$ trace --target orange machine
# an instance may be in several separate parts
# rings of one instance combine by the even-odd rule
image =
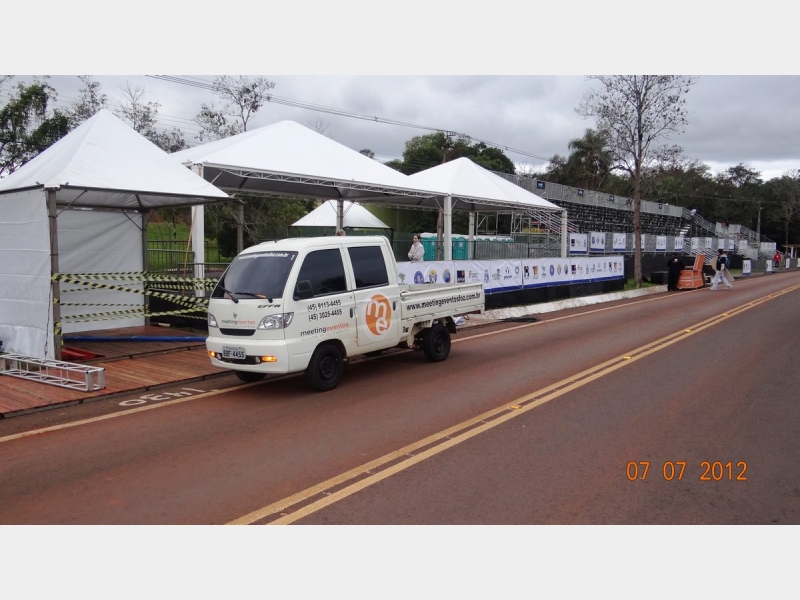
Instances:
[[[704,275],[702,271],[705,260],[705,256],[699,253],[695,258],[693,266],[685,267],[680,274],[677,286],[678,290],[687,289],[695,289],[703,287],[705,283]]]

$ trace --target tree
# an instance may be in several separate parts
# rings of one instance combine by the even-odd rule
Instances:
[[[93,79],[88,75],[77,76],[83,82],[83,86],[79,91],[79,96],[77,100],[73,101],[68,112],[70,120],[70,128],[74,129],[102,109],[107,107],[108,99],[106,94],[101,93],[101,84]]]
[[[258,77],[252,81],[248,78],[243,76],[236,78],[229,76],[219,76],[214,78],[213,89],[214,93],[223,101],[222,108],[216,109],[213,102],[209,105],[203,103],[199,112],[193,120],[200,126],[201,130],[197,137],[201,141],[205,138],[213,140],[226,138],[246,131],[249,122],[253,115],[259,111],[269,99],[268,91],[274,88],[275,83],[263,77]]]
[[[358,152],[361,154],[368,157],[368,158],[375,159],[375,155],[374,152],[369,149],[363,149]]]
[[[590,76],[589,79],[598,81],[602,87],[585,95],[575,112],[586,118],[595,116],[598,128],[607,138],[615,163],[612,169],[621,169],[629,175],[633,183],[633,210],[635,249],[634,260],[634,278],[636,286],[640,287],[642,282],[641,249],[641,180],[643,171],[653,160],[675,152],[678,147],[667,147],[657,148],[654,143],[671,135],[683,133],[683,128],[688,122],[685,95],[696,81],[691,77],[667,75]]]
[[[221,109],[204,103],[194,120],[201,128],[198,139],[222,139],[247,131],[253,117],[269,100],[269,91],[275,87],[274,83],[263,77],[258,77],[252,80],[246,77],[219,76],[214,79],[213,91],[222,101]],[[244,202],[243,212],[245,220],[242,224],[245,246],[268,240],[287,236],[289,226],[316,207],[318,200],[307,198],[282,199],[266,201],[257,195],[237,193],[236,196]],[[221,252],[229,257],[235,254],[236,247],[237,221],[234,209],[225,203],[207,205],[205,210],[208,235],[217,239]],[[320,133],[324,133],[329,127],[322,119],[312,122],[312,126]]]
[[[452,146],[452,142],[444,132],[435,133],[421,136],[415,136],[406,142],[401,166],[399,170],[407,175],[422,171],[445,162],[448,148]]]
[[[388,161],[387,165],[409,175],[461,157],[466,157],[488,170],[512,174],[515,173],[515,165],[500,149],[488,146],[483,142],[473,143],[468,136],[441,131],[421,136],[415,136],[406,142],[402,162],[396,161]]]
[[[57,99],[57,92],[47,82],[36,79],[29,85],[19,81],[15,91],[11,92],[8,103],[0,109],[0,178],[15,171],[68,133],[70,129],[70,120],[67,114],[51,107]],[[10,82],[10,77],[0,78],[0,84]]]
[[[173,127],[172,131],[165,131],[157,129],[158,117],[160,102],[144,102],[145,88],[142,86],[132,86],[128,81],[123,88],[123,99],[115,112],[121,118],[130,124],[133,129],[166,152],[171,153],[187,147],[182,131],[178,128]]]
[[[489,146],[482,142],[472,145],[468,145],[459,156],[455,156],[450,159],[462,157],[466,157],[481,166],[491,171],[512,174],[516,172],[515,164],[500,149]]]
[[[781,225],[785,245],[790,243],[790,227],[797,219],[800,209],[800,170],[794,168],[784,173],[782,177],[771,180],[767,184],[767,190],[778,209],[773,217],[780,222],[775,225]]]
[[[595,191],[599,190],[603,182],[610,172],[614,161],[612,153],[608,148],[607,133],[589,128],[585,132],[583,137],[574,139],[569,142],[568,147],[571,152],[565,166],[568,175],[572,181],[569,185]]]
[[[309,128],[321,135],[325,135],[327,137],[332,138],[330,131],[330,124],[321,118],[314,118],[309,120]]]

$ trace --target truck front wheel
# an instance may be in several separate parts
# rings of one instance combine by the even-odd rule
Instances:
[[[441,323],[437,323],[424,330],[422,338],[422,349],[427,359],[432,362],[439,362],[445,360],[449,354],[451,343],[450,334],[446,327]]]
[[[342,353],[336,345],[332,344],[324,344],[317,347],[312,356],[308,366],[305,371],[305,379],[308,385],[313,389],[317,391],[328,391],[337,386],[343,374],[344,364]]]

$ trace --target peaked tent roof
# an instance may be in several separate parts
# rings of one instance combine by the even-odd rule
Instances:
[[[226,194],[174,160],[169,155],[131,128],[108,110],[103,109],[12,174],[0,181],[0,193],[35,188],[56,188],[58,204],[85,207],[120,208],[154,208],[162,206],[183,206],[230,199]]]
[[[384,223],[365,208],[349,201],[344,201],[344,227],[361,228],[372,228],[391,229]],[[337,227],[337,200],[327,200],[321,205],[291,225],[301,227],[319,226],[326,227]]]
[[[415,186],[439,190],[452,196],[454,209],[488,211],[496,211],[499,206],[516,210],[543,211],[555,211],[562,212],[564,209],[540,197],[478,165],[469,159],[464,157],[428,169],[408,176]]]
[[[281,121],[276,123],[181,151],[170,155],[185,165],[202,164],[204,178],[222,189],[237,191],[251,191],[274,196],[289,195],[356,200],[363,199],[376,200],[399,197],[423,198],[433,196],[437,192],[414,186],[407,176],[329,138],[292,121]]]

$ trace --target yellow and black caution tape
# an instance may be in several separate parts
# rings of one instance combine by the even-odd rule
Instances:
[[[206,298],[192,297],[141,289],[129,288],[121,286],[115,285],[95,283],[79,280],[63,274],[58,274],[53,276],[58,278],[58,281],[69,283],[77,283],[91,289],[96,289],[117,291],[141,294],[165,299],[177,304],[191,308],[206,308],[208,303]]]
[[[111,280],[120,281],[143,282],[164,282],[190,284],[200,284],[204,286],[216,285],[217,280],[210,278],[198,278],[182,277],[161,273],[143,271],[141,272],[116,272],[84,273],[54,274],[52,278],[55,281],[61,276],[88,281],[107,281]]]
[[[87,292],[91,290],[107,290],[139,294],[163,299],[183,307],[175,310],[168,311],[150,312],[141,304],[119,303],[75,303],[54,299],[54,303],[67,307],[95,307],[128,309],[73,315],[62,315],[62,321],[54,324],[54,335],[62,335],[62,323],[70,323],[125,319],[138,317],[179,316],[205,321],[206,317],[190,313],[207,310],[208,299],[175,293],[177,291],[212,289],[217,285],[217,279],[205,279],[173,276],[169,274],[140,271],[127,272],[77,273],[57,273],[51,276],[51,281],[80,286],[61,290],[62,294]],[[101,282],[104,281],[142,283],[142,286],[131,287]]]
[[[90,306],[109,307],[141,307],[142,303],[136,304],[106,303],[69,303],[61,302],[60,299],[54,299],[54,304],[59,304],[63,307],[86,307]]]

